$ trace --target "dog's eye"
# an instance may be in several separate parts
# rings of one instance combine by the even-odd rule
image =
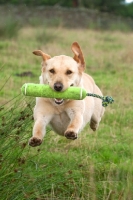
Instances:
[[[68,75],[72,74],[72,71],[71,70],[67,70],[66,73]]]
[[[53,74],[55,73],[55,70],[54,69],[50,69],[49,72]]]

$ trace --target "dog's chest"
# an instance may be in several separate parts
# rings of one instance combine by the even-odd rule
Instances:
[[[56,132],[61,135],[63,135],[66,129],[70,122],[70,118],[68,116],[66,112],[62,112],[58,114],[56,114],[54,115],[50,123],[55,132]]]

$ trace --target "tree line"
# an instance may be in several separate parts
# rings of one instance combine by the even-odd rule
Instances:
[[[32,5],[33,6],[43,5],[46,6],[53,6],[57,5],[58,6],[69,7],[73,7],[77,8],[80,7],[84,7],[90,9],[96,9],[102,12],[106,12],[115,14],[116,15],[124,16],[125,17],[129,17],[133,18],[133,3],[127,4],[126,5],[125,0],[88,0],[0,0],[0,4],[12,4],[16,5],[25,4],[28,6]]]

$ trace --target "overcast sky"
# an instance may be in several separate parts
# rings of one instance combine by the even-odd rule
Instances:
[[[133,2],[133,0],[124,0],[128,3],[129,3]]]

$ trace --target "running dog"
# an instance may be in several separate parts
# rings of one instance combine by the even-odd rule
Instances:
[[[33,135],[29,141],[29,145],[33,147],[40,145],[42,143],[44,136],[46,132],[46,127],[49,123],[54,131],[59,134],[66,137],[67,139],[71,139],[73,140],[77,139],[78,135],[83,129],[87,123],[90,123],[90,128],[94,131],[96,131],[98,127],[102,117],[104,113],[104,107],[102,107],[102,103],[100,99],[93,97],[87,97],[83,100],[73,100],[55,99],[36,97],[36,104],[34,110],[34,119],[35,121],[33,129]],[[71,48],[74,54],[73,58],[65,55],[61,55],[57,56],[51,58],[51,56],[45,53],[40,50],[35,50],[33,53],[38,56],[41,56],[43,60],[42,65],[42,72],[40,78],[40,84],[48,84],[52,89],[56,91],[61,92],[65,90],[70,87],[75,86],[84,88],[89,93],[95,93],[99,95],[103,94],[95,83],[92,77],[84,72],[85,70],[85,62],[83,54],[81,49],[78,43],[74,42]]]

